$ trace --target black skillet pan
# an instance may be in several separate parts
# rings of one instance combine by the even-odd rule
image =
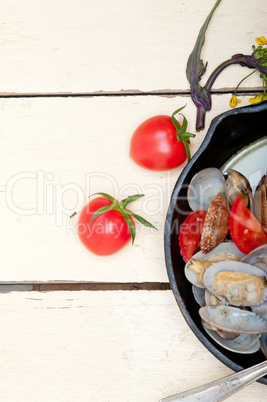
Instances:
[[[184,274],[184,262],[180,254],[178,239],[179,229],[187,215],[191,211],[186,198],[187,190],[187,186],[194,175],[202,169],[209,167],[215,167],[220,168],[235,154],[240,150],[251,143],[267,136],[267,101],[253,105],[239,108],[228,111],[218,116],[212,121],[208,131],[202,144],[198,151],[184,169],[176,183],[172,194],[166,218],[165,225],[164,245],[165,249],[165,260],[169,279],[171,287],[179,307],[187,323],[193,332],[209,351],[228,367],[235,371],[239,371],[261,362],[265,360],[264,356],[261,351],[251,354],[240,354],[229,351],[220,346],[208,336],[202,326],[198,312],[199,307],[193,297],[191,284],[187,280]],[[267,375],[259,380],[262,383],[267,384]],[[266,168],[267,166],[267,154],[266,156]]]

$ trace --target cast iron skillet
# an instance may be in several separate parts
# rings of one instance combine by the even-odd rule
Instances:
[[[220,346],[207,335],[202,326],[198,312],[199,307],[195,301],[192,292],[192,287],[185,277],[184,272],[184,262],[180,254],[178,239],[179,228],[190,211],[191,211],[186,198],[187,190],[187,186],[193,176],[199,171],[207,167],[216,167],[221,168],[230,157],[244,147],[257,140],[267,135],[267,102],[263,102],[255,105],[234,109],[220,115],[213,120],[202,144],[198,151],[184,169],[176,183],[172,194],[166,218],[165,225],[164,243],[165,251],[165,260],[170,283],[173,292],[180,309],[187,323],[191,329],[208,350],[216,356],[223,363],[234,371],[238,371],[256,364],[264,360],[264,356],[260,351],[256,353],[245,355],[232,352],[225,349]],[[267,384],[267,375],[258,381]]]

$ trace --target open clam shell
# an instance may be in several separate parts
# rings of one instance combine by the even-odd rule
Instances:
[[[251,307],[254,312],[262,317],[267,320],[267,302],[263,303],[262,303],[258,305],[254,306]]]
[[[221,304],[220,300],[214,295],[211,293],[206,289],[205,290],[205,305],[208,306],[217,305]]]
[[[236,306],[248,306],[260,304],[267,300],[267,289],[266,285],[267,277],[264,271],[257,267],[238,261],[224,261],[213,264],[204,274],[203,279],[204,286],[224,304],[230,304]]]
[[[266,320],[255,313],[247,310],[243,310],[239,308],[230,306],[222,305],[216,306],[206,306],[200,308],[199,313],[202,319],[210,324],[214,329],[218,329],[224,331],[237,333],[252,334],[257,334],[267,332],[267,320]]]
[[[194,285],[192,285],[192,292],[194,296],[195,300],[200,306],[201,307],[205,305],[205,289],[200,287],[198,287]]]
[[[233,352],[238,353],[245,354],[249,354],[257,352],[260,348],[260,336],[256,334],[240,334],[234,339],[227,339],[223,338],[215,331],[208,328],[204,326],[204,328],[208,335],[220,345],[226,349]]]
[[[225,182],[224,189],[225,195],[228,202],[231,207],[235,199],[239,196],[245,201],[247,207],[249,207],[252,211],[253,205],[253,201],[252,190],[251,186],[249,182],[245,176],[239,172],[233,169],[229,169],[227,172],[227,178]]]
[[[218,262],[220,257],[227,254],[235,256],[237,259],[241,260],[245,255],[239,250],[233,242],[224,242],[220,244],[213,250],[210,253],[204,254],[200,251],[195,254],[185,265],[185,276],[193,285],[204,288],[203,282],[199,282],[197,273],[191,269],[188,269],[194,260],[201,261],[205,261],[213,259],[214,263],[215,261],[214,257],[216,254],[216,262]]]
[[[193,211],[202,210],[207,210],[212,200],[216,194],[222,192],[224,187],[225,179],[223,175],[219,169],[211,167],[202,170],[195,174],[191,180],[188,187],[187,194],[187,199],[190,207]]]
[[[229,332],[220,330],[216,330],[208,323],[203,320],[202,319],[202,324],[205,330],[207,329],[208,330],[214,332],[215,332],[220,336],[218,337],[220,340],[220,337],[223,345],[223,339],[232,340],[237,338],[240,334],[237,334],[233,332]]]
[[[252,251],[248,254],[243,257],[241,261],[246,263],[249,264],[254,265],[265,271],[266,275],[267,273],[267,244],[265,244],[263,245],[258,247]]]
[[[267,233],[267,176],[265,175],[264,175],[259,182],[255,191],[254,198],[254,213],[256,217],[261,224],[265,232]]]

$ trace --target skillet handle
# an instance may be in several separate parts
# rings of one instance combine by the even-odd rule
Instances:
[[[218,402],[223,400],[230,396],[239,390],[267,374],[267,360],[250,368],[241,371],[218,380],[214,381],[202,386],[168,397],[161,400],[160,402],[172,402],[179,401],[194,402],[198,401],[207,402]]]

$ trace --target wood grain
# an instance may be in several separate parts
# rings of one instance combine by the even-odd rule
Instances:
[[[200,28],[214,4],[214,0],[199,1],[195,0],[171,0],[167,2],[163,0],[106,0],[100,2],[96,0],[48,0],[44,2],[29,0],[10,0],[8,2],[1,0],[0,36],[1,40],[0,56],[1,62],[0,89],[2,93],[82,93],[100,91],[139,90],[143,91],[189,89],[185,74],[186,63],[195,43]],[[202,56],[205,62],[209,61],[207,76],[223,61],[238,53],[250,54],[255,37],[265,35],[267,14],[264,0],[235,2],[231,0],[224,0],[217,9],[208,31]],[[215,88],[234,87],[247,73],[246,69],[235,66],[225,71],[216,83]],[[259,86],[260,82],[256,76],[251,78],[243,85],[251,87]]]
[[[169,286],[164,259],[164,223],[172,189],[184,166],[169,172],[150,172],[137,167],[128,157],[130,137],[135,129],[143,120],[157,114],[169,114],[186,103],[185,114],[189,122],[189,131],[195,132],[196,109],[191,101],[185,73],[187,59],[194,45],[199,30],[215,0],[168,0],[87,0],[1,1],[0,33],[1,42],[0,103],[0,234],[1,256],[0,295],[1,314],[0,333],[0,399],[6,402],[104,402],[151,402],[225,376],[232,373],[205,348],[190,330],[178,308]],[[77,236],[77,217],[89,195],[99,191],[108,192],[119,199],[139,191],[146,195],[132,208],[157,226],[157,232],[137,226],[137,237],[133,247],[129,245],[118,254],[108,258],[100,258],[89,253],[80,243]],[[250,53],[256,36],[265,35],[267,11],[264,0],[235,2],[223,0],[217,10],[208,30],[202,56],[208,63],[207,76],[222,62],[236,53]],[[228,69],[215,81],[212,111],[207,114],[206,129],[191,142],[192,155],[197,151],[204,138],[212,118],[229,109],[230,93],[249,70],[236,66]],[[230,398],[231,402],[266,401],[266,386],[256,382]],[[249,94],[262,84],[255,74],[242,84],[242,105],[248,104]]]
[[[0,295],[1,303],[1,318],[0,370],[1,374],[0,389],[1,399],[7,402],[45,402],[78,401],[143,402],[158,401],[162,398],[233,373],[212,355],[199,341],[187,326],[170,291],[161,291],[153,292],[141,291],[139,292],[81,292],[15,293]],[[255,383],[231,397],[229,401],[242,402],[253,401],[262,402],[266,400],[266,388],[263,384]]]

